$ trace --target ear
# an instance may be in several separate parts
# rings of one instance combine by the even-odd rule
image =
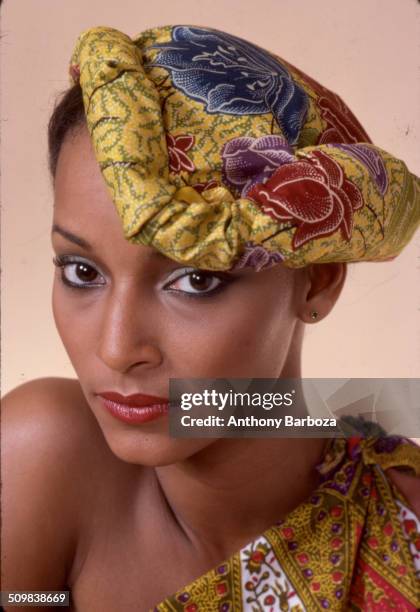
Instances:
[[[342,290],[347,274],[347,263],[327,263],[325,264],[313,264],[304,269],[305,274],[303,290],[301,294],[301,299],[298,316],[304,323],[313,323],[328,315],[335,304]],[[314,317],[313,313],[318,313]]]

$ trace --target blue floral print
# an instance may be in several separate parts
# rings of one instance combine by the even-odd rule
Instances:
[[[163,67],[171,72],[173,84],[191,98],[205,103],[206,112],[214,114],[219,113],[238,115],[272,113],[290,145],[296,144],[307,113],[308,103],[307,93],[292,78],[288,71],[276,57],[255,45],[234,36],[211,29],[186,26],[175,26],[172,31],[172,42],[153,45],[160,50],[152,65]]]

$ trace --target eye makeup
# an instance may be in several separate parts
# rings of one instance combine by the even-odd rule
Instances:
[[[215,272],[193,268],[183,268],[172,271],[170,278],[162,287],[165,291],[191,298],[199,299],[212,297],[221,292],[228,286],[239,279],[231,275],[221,272]],[[83,290],[93,289],[104,286],[107,283],[102,275],[95,266],[87,260],[78,256],[66,255],[58,255],[53,258],[53,264],[57,267],[61,269],[61,280],[63,284],[72,289]],[[184,280],[190,283],[190,287],[195,288],[191,283],[199,284],[204,280],[218,281],[218,284],[204,291],[188,291],[185,289],[173,288],[174,284]],[[104,282],[92,282],[96,276],[101,276]]]

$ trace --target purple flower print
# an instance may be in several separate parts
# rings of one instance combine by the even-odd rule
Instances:
[[[246,197],[250,189],[258,183],[262,183],[271,176],[276,168],[283,164],[295,160],[292,148],[283,137],[276,135],[266,135],[258,138],[246,137],[233,138],[225,144],[222,150],[224,181],[233,189],[240,192],[241,197]]]
[[[271,252],[260,245],[256,245],[251,241],[245,243],[245,249],[242,255],[235,265],[230,269],[232,271],[248,267],[252,267],[257,271],[271,267],[285,260],[281,253],[277,252]]]
[[[357,143],[359,144],[336,144],[332,145],[345,151],[351,154],[366,166],[372,178],[375,182],[382,196],[386,193],[388,186],[388,175],[383,161],[380,155],[372,148],[367,144]]]

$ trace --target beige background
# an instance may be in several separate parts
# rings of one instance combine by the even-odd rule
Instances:
[[[67,64],[77,35],[89,26],[110,25],[133,35],[148,27],[171,23],[182,23],[213,26],[244,37],[277,53],[341,95],[361,121],[376,144],[405,160],[412,171],[419,173],[420,163],[419,131],[420,83],[419,75],[420,5],[416,0],[181,0],[154,0],[150,2],[135,0],[5,0],[2,7],[1,72],[2,109],[1,124],[2,150],[1,166],[2,228],[2,393],[20,383],[41,376],[75,376],[55,329],[51,313],[50,298],[53,269],[49,235],[52,211],[52,197],[46,163],[46,126],[56,93],[67,87]],[[420,372],[420,284],[419,280],[420,238],[420,234],[395,262],[356,265],[351,268],[344,292],[333,313],[324,321],[308,327],[304,351],[304,375],[314,377],[417,377]]]

